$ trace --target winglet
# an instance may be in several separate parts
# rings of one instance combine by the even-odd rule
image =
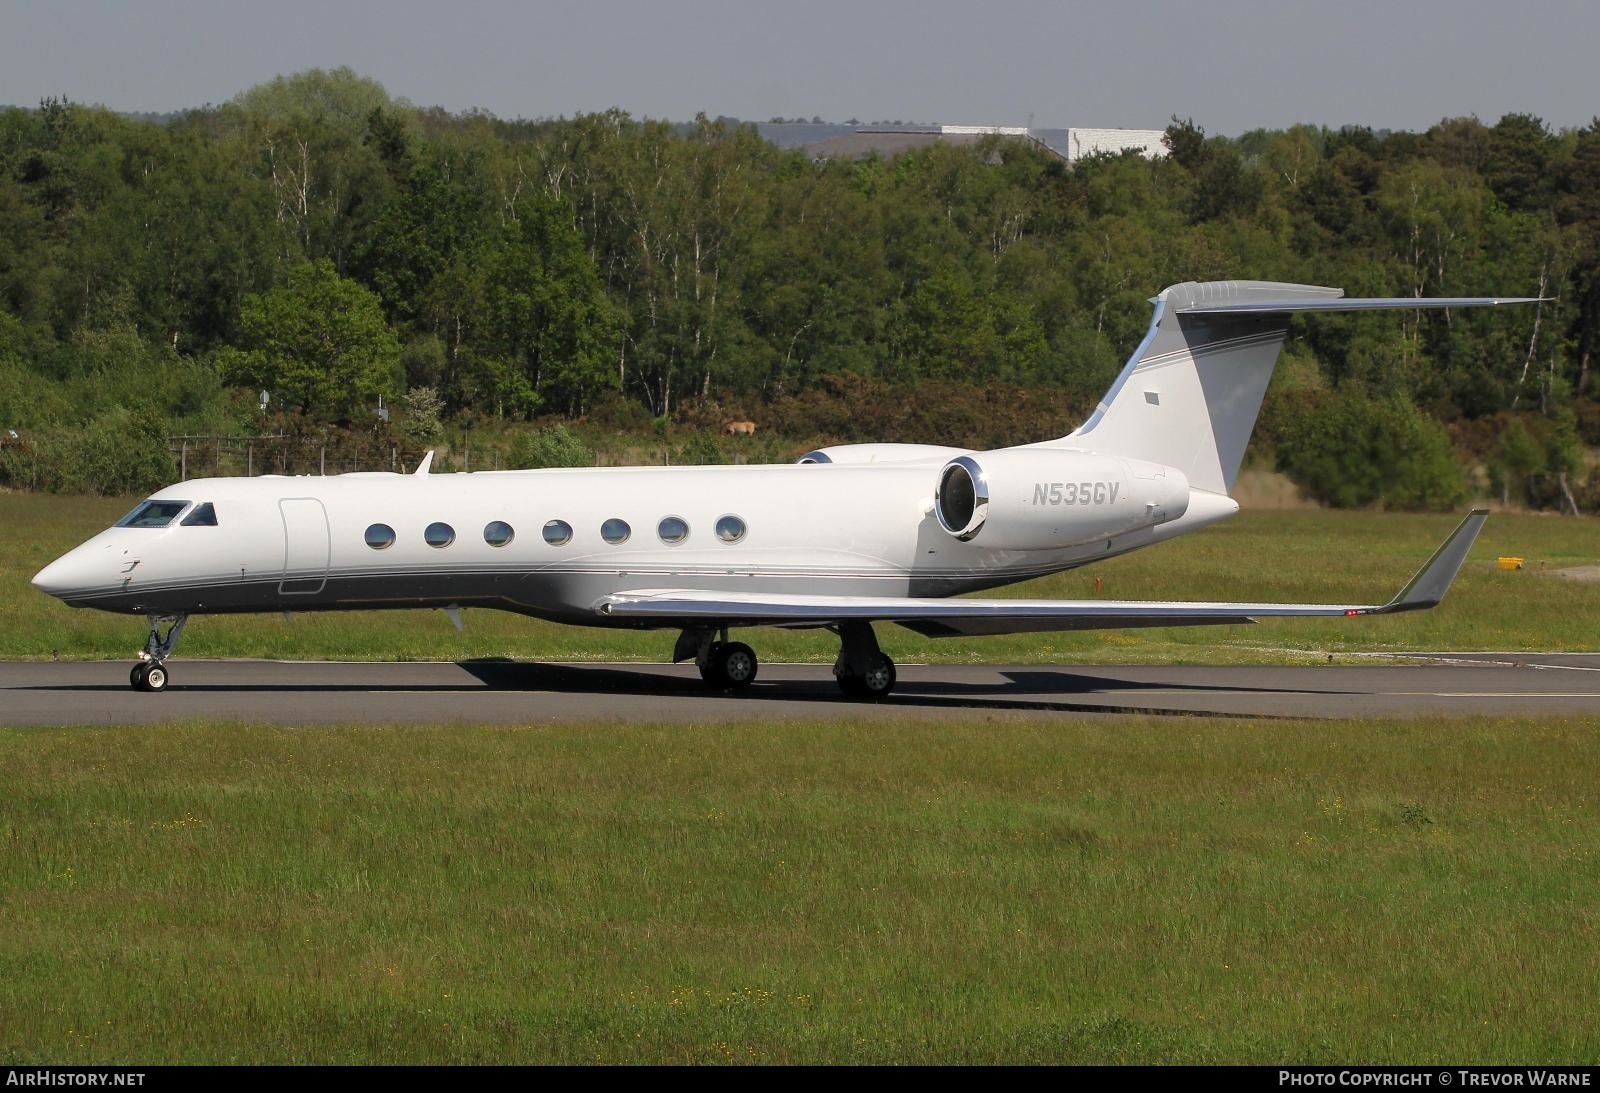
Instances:
[[[1431,608],[1439,604],[1459,571],[1484,524],[1488,514],[1488,509],[1474,509],[1468,515],[1397,595],[1383,607],[1371,613],[1378,614]]]
[[[426,475],[430,473],[431,464],[434,456],[434,450],[429,450],[426,454],[413,473],[416,475]]]

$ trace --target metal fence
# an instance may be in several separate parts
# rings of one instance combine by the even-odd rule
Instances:
[[[425,453],[391,444],[331,443],[323,439],[281,435],[243,436],[190,436],[168,437],[168,447],[182,479],[272,474],[293,475],[324,475],[358,471],[393,471],[403,473],[415,468]]]

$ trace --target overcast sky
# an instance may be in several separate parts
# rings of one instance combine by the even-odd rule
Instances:
[[[687,120],[700,111],[762,121],[774,115],[1014,125],[1161,128],[1177,113],[1220,135],[1298,123],[1425,129],[1442,117],[1471,114],[1491,122],[1507,112],[1533,112],[1555,128],[1586,125],[1600,110],[1600,3],[1595,0],[1461,0],[1420,4],[1399,0],[1194,0],[1177,4],[1140,0],[989,0],[985,3],[817,0],[775,4],[757,0],[541,0],[395,0],[388,2],[256,0],[252,2],[0,0],[0,103],[31,106],[48,94],[129,111],[167,111],[222,101],[277,74],[344,64],[383,83],[392,95],[457,111],[478,106],[505,118],[566,115],[618,106],[636,116]]]

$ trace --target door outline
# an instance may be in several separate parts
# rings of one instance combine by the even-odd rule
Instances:
[[[325,587],[331,562],[331,533],[325,507],[317,497],[280,498],[279,505],[284,534],[284,559],[279,588],[280,595],[316,595]],[[292,562],[302,563],[292,567]],[[320,564],[320,572],[314,572]],[[296,552],[297,542],[301,549]]]

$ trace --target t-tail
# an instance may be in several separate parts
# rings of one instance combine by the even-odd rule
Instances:
[[[1090,418],[1064,441],[1074,446],[1177,468],[1185,474],[1192,489],[1222,496],[1230,496],[1292,315],[1303,312],[1466,307],[1536,302],[1535,298],[1346,298],[1338,288],[1258,281],[1181,282],[1154,297],[1155,313],[1149,331]]]

